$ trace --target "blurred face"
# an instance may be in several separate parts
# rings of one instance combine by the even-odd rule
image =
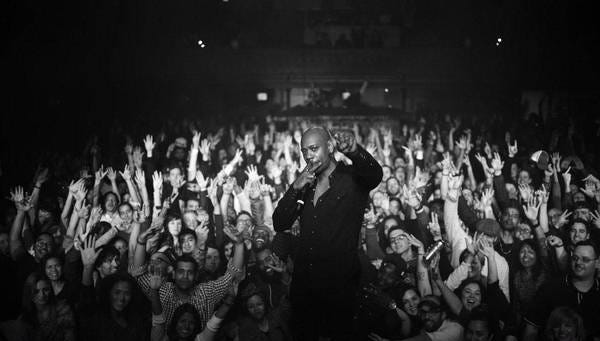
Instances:
[[[197,210],[197,219],[199,223],[199,226],[207,226],[209,223],[209,215],[205,210],[201,208],[202,209]]]
[[[404,310],[408,315],[413,316],[417,316],[418,312],[418,305],[420,302],[420,296],[412,289],[408,289],[404,294],[402,298],[402,303]]]
[[[388,167],[382,167],[383,174],[382,181],[386,181],[387,179],[391,177],[392,173],[391,169]]]
[[[236,226],[237,230],[241,232],[242,231],[247,230],[253,226],[252,218],[246,214],[240,214],[236,221]]]
[[[435,308],[428,305],[424,305],[418,308],[420,318],[423,324],[423,329],[428,332],[433,332],[439,329],[442,324],[445,317],[441,310],[439,308]]]
[[[466,200],[468,205],[471,205],[473,201],[473,194],[471,190],[465,188],[465,189],[462,190],[462,194],[465,199]]]
[[[198,226],[197,214],[193,211],[189,211],[183,214],[183,222],[186,227],[193,230]]]
[[[576,247],[573,254],[571,258],[571,266],[574,276],[579,279],[586,279],[593,278],[595,274],[596,268],[598,265],[598,255],[594,251],[593,247],[586,245]]]
[[[193,236],[189,234],[185,234],[182,238],[181,245],[183,254],[184,253],[191,253],[194,249],[196,245],[196,240]]]
[[[9,235],[6,233],[0,233],[0,254],[4,255],[8,255],[9,253]]]
[[[518,175],[519,169],[518,165],[516,163],[512,163],[514,164],[511,164],[511,168],[510,170],[511,174],[511,178],[516,179]]]
[[[196,200],[189,199],[191,200],[187,200],[185,208],[186,211],[197,211],[200,207],[199,202]]]
[[[268,275],[273,275],[273,269],[270,268],[269,265],[275,265],[271,250],[267,249],[264,249],[256,254],[257,262],[258,267],[261,272]]]
[[[176,331],[179,337],[187,339],[193,336],[194,331],[196,327],[196,322],[192,314],[188,312],[183,313],[177,322],[176,327]]]
[[[260,296],[256,295],[254,295],[249,298],[246,304],[247,309],[251,317],[255,320],[259,321],[263,319],[265,315],[265,306],[263,300]]]
[[[380,192],[375,192],[372,199],[374,207],[379,208],[383,205],[382,204],[384,198],[384,194]]]
[[[233,250],[233,244],[230,242],[224,246],[224,254],[227,260],[229,260],[232,258]]]
[[[177,187],[182,178],[181,171],[179,168],[174,168],[170,170],[169,171],[169,175],[168,179],[172,187]]]
[[[532,239],[533,238],[533,234],[529,225],[521,223],[522,224],[519,224],[515,233],[516,238],[520,240]]]
[[[406,175],[403,168],[397,168],[394,173],[395,178],[398,179],[398,180],[400,184],[404,184],[406,179]]]
[[[518,192],[516,187],[511,183],[506,183],[505,185],[509,198],[513,199],[517,199],[518,197]]]
[[[400,191],[400,185],[398,181],[394,178],[390,178],[387,182],[387,192],[392,195],[397,195]]]
[[[531,184],[531,178],[529,172],[525,170],[521,170],[519,173],[518,178],[518,184],[522,184],[527,185]]]
[[[34,247],[36,258],[41,259],[53,251],[54,246],[54,242],[50,236],[46,234],[41,234],[37,239]]]
[[[528,244],[524,244],[521,248],[519,254],[519,260],[521,264],[524,268],[529,268],[533,267],[536,263],[537,259],[537,256],[534,249],[529,245]]]
[[[39,305],[45,305],[49,303],[52,288],[49,282],[45,280],[40,280],[35,284],[33,296],[32,300],[34,304]]]
[[[585,196],[582,192],[578,191],[573,194],[573,201],[574,203],[585,202],[586,200]]]
[[[117,199],[115,195],[111,193],[107,195],[105,201],[105,209],[106,211],[111,213],[115,212],[115,211],[117,207]]]
[[[401,230],[395,230],[390,233],[389,239],[390,237],[390,243],[392,250],[395,254],[402,254],[408,251],[410,247],[410,243],[409,243],[407,234]]]
[[[464,287],[461,294],[461,300],[465,309],[469,310],[469,311],[481,304],[481,290],[478,284],[470,283]]]
[[[471,257],[467,257],[467,261],[469,262],[470,266],[468,274],[468,277],[472,278],[477,276],[481,274],[482,265],[481,264],[481,256],[478,254],[474,255],[469,256]]]
[[[122,257],[128,250],[128,246],[126,242],[124,240],[118,239],[114,244],[114,246],[119,252]]]
[[[589,222],[590,220],[590,215],[591,217],[590,210],[587,208],[578,208],[574,210],[573,215],[573,219],[581,219]]]
[[[440,171],[436,171],[434,177],[434,183],[437,187],[438,186],[441,184],[442,178],[442,172]]]
[[[256,229],[253,231],[252,238],[252,244],[254,249],[259,250],[263,249],[265,247],[269,240],[269,233],[266,231],[262,229]]]
[[[389,206],[390,214],[394,215],[398,215],[401,209],[401,207],[400,202],[395,200],[391,200]]]
[[[119,281],[114,284],[110,291],[111,308],[117,312],[121,312],[125,310],[131,300],[131,296],[132,292],[131,287],[129,283],[124,281]]]
[[[42,209],[41,208],[38,212],[38,219],[41,224],[44,224],[49,221],[52,217],[52,213],[46,210]]]
[[[98,270],[101,277],[102,278],[103,278],[109,275],[116,273],[120,264],[120,261],[118,257],[114,256],[110,256],[103,261],[97,269]]]
[[[487,341],[490,337],[490,333],[488,323],[484,321],[478,320],[471,320],[467,326],[465,333],[465,341]]]
[[[191,289],[194,284],[196,273],[195,264],[188,262],[177,262],[176,267],[174,273],[174,280],[176,287],[180,289],[185,291]]]
[[[169,268],[170,264],[167,260],[165,255],[159,252],[155,252],[150,258],[150,266],[155,268],[158,267],[163,275],[170,271]]]
[[[169,221],[167,225],[169,233],[174,237],[176,238],[179,234],[181,232],[182,224],[181,219],[173,219]]]
[[[396,284],[400,279],[396,272],[397,268],[395,264],[391,263],[384,263],[382,267],[378,271],[378,281],[381,288],[385,289],[390,288]]]
[[[57,281],[61,279],[62,277],[62,265],[58,259],[54,258],[50,258],[46,263],[45,268],[44,270],[47,277],[52,281]]]
[[[130,206],[128,205],[120,205],[118,209],[119,215],[121,219],[124,223],[131,223],[133,220],[133,212]]]
[[[549,210],[548,213],[549,220],[552,226],[556,227],[558,223],[560,215],[561,215],[561,211],[555,208],[553,208]]]
[[[219,253],[217,249],[212,248],[208,247],[205,260],[205,270],[209,272],[209,273],[213,273],[216,272],[220,265],[220,258]]]
[[[586,227],[583,223],[577,222],[572,225],[572,226],[570,230],[570,234],[571,242],[574,244],[578,242],[586,240],[589,238],[589,234],[587,231]]]
[[[501,218],[501,222],[504,229],[509,230],[514,230],[518,225],[520,221],[520,215],[519,211],[515,208],[511,207],[507,207],[504,211]]]
[[[576,329],[575,324],[570,321],[562,321],[561,324],[552,328],[552,332],[555,340],[560,341],[573,341],[578,340],[576,333]]]

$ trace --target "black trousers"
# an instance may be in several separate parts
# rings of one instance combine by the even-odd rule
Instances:
[[[290,296],[292,307],[292,329],[295,341],[307,341],[318,340],[320,336],[324,337],[328,337],[336,341],[354,340],[354,327],[353,321],[356,305],[356,292],[358,288],[358,283],[342,283],[339,287],[323,288],[316,288],[305,285],[295,285],[293,281],[290,291]]]

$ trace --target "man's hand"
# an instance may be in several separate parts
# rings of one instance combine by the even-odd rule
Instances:
[[[531,196],[531,198],[527,201],[527,205],[522,206],[525,214],[528,219],[533,223],[537,223],[538,219],[538,217],[539,209],[541,205],[541,201],[536,198],[535,196]]]
[[[518,148],[517,141],[515,138],[514,144],[511,145],[508,141],[507,144],[509,156],[509,158],[513,158],[518,152]]]
[[[199,169],[196,173],[196,180],[200,188],[200,191],[203,191],[207,189],[208,183],[210,179],[211,178],[205,178],[201,171]]]
[[[337,150],[344,154],[351,153],[356,151],[357,146],[354,134],[352,131],[347,131],[339,131],[334,134],[334,138],[336,142],[336,146]]]
[[[17,186],[14,190],[10,192],[10,200],[14,202],[15,206],[18,211],[27,211],[32,208],[30,201],[30,198],[26,195],[24,193],[23,187],[19,186]]]
[[[153,139],[153,136],[148,134],[143,141],[147,156],[150,157],[152,157],[152,153],[155,146],[156,145]]]
[[[153,182],[153,189],[158,192],[160,192],[162,189],[163,181],[163,177],[161,172],[155,171],[152,176]]]
[[[91,237],[86,238],[82,247],[81,252],[81,257],[84,267],[93,267],[96,260],[101,251],[95,251],[96,237],[89,236]]]
[[[431,220],[428,224],[428,229],[435,241],[440,240],[442,239],[441,230],[441,228],[439,224],[439,220],[438,216],[435,212],[431,212]]]
[[[111,182],[117,181],[116,180],[117,172],[111,167],[109,167],[106,172],[106,175]]]
[[[502,174],[502,169],[504,165],[504,163],[501,159],[499,154],[498,153],[494,153],[494,156],[492,160],[491,161],[491,166],[493,171],[493,175],[498,176]]]
[[[296,179],[292,185],[295,190],[300,190],[306,186],[306,185],[311,184],[316,180],[316,176],[314,172],[320,163],[309,163],[299,175]]]
[[[129,165],[126,164],[124,167],[124,170],[121,172],[119,172],[122,178],[127,182],[131,181],[131,171]]]

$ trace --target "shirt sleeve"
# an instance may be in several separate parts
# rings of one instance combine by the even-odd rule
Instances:
[[[383,176],[383,172],[381,167],[371,154],[366,151],[363,147],[357,144],[357,149],[352,153],[345,154],[351,160],[355,175],[357,178],[357,182],[368,190],[375,188],[381,181]]]
[[[198,284],[195,289],[193,294],[197,299],[201,299],[205,297],[210,305],[213,306],[223,298],[229,289],[232,283],[233,276],[232,272],[229,268],[224,275],[215,280],[204,283]]]
[[[447,199],[444,202],[444,220],[448,242],[450,245],[452,250],[451,259],[451,264],[453,268],[459,267],[460,262],[459,260],[461,252],[466,248],[466,240],[471,240],[471,237],[461,228],[457,208],[458,204]]]

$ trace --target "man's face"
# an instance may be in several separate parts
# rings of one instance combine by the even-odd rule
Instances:
[[[198,210],[200,206],[198,201],[194,199],[189,199],[188,201],[187,199],[185,210],[188,211],[196,211]]]
[[[131,223],[133,219],[133,212],[129,205],[121,205],[118,209],[119,215],[122,221],[126,223]]]
[[[54,243],[54,242],[50,236],[46,234],[42,234],[37,238],[34,249],[35,251],[36,258],[41,259],[53,251]]]
[[[188,290],[192,288],[194,284],[196,273],[195,265],[190,262],[177,262],[175,270],[173,275],[175,284],[178,289],[183,290]]]
[[[398,194],[400,190],[400,186],[398,181],[396,179],[392,179],[387,181],[387,190],[390,194],[394,195]]]
[[[501,222],[504,229],[512,231],[516,228],[520,221],[520,215],[519,211],[515,208],[513,207],[509,207],[504,210],[504,211],[501,218]]]
[[[213,273],[219,268],[220,264],[220,258],[219,253],[217,249],[211,248],[209,247],[207,250],[205,262],[205,270],[211,273]]]
[[[410,248],[410,244],[408,240],[408,235],[404,231],[400,230],[393,230],[389,235],[391,250],[396,254],[402,254]]]
[[[269,241],[269,233],[266,231],[262,229],[256,229],[253,231],[252,238],[252,244],[254,249],[256,250],[260,250],[264,248]]]
[[[176,329],[177,335],[183,339],[191,338],[196,327],[196,322],[193,315],[187,311],[186,313],[182,314],[176,324]]]
[[[574,245],[578,242],[586,240],[589,238],[589,234],[585,225],[580,222],[575,222],[570,229],[570,235],[571,241]]]
[[[114,246],[119,252],[122,257],[128,250],[128,246],[127,243],[123,240],[119,239],[120,240],[115,241]]]
[[[240,232],[247,230],[253,225],[252,218],[246,214],[240,214],[236,221],[236,229]]]
[[[111,288],[110,293],[111,305],[114,310],[118,312],[121,312],[127,307],[131,300],[131,288],[129,283],[124,281],[119,281]]]
[[[270,268],[269,265],[272,266],[275,264],[271,250],[267,249],[264,249],[256,254],[256,258],[257,264],[259,269],[262,273],[270,276],[273,275],[273,269]]]
[[[489,339],[490,335],[489,327],[487,322],[479,320],[471,320],[467,326],[465,333],[465,341],[486,341]]]
[[[106,196],[105,203],[105,208],[107,212],[114,212],[116,208],[117,203],[117,199],[116,198],[113,194],[110,194]]]
[[[38,212],[38,219],[41,224],[44,224],[50,220],[51,220],[52,216],[52,213],[49,211],[42,209],[41,208]]]
[[[390,214],[394,215],[398,215],[401,209],[401,207],[400,202],[395,200],[391,200],[389,206]]]
[[[183,219],[184,224],[187,228],[195,230],[194,229],[198,226],[197,214],[193,211],[189,211],[185,213],[184,212]]]
[[[396,265],[388,262],[383,264],[383,265],[378,271],[378,280],[380,288],[386,289],[391,287],[398,283],[400,279],[396,272]]]
[[[307,163],[316,165],[315,174],[318,174],[328,167],[330,162],[330,154],[333,153],[333,146],[320,134],[313,131],[309,131],[302,136],[301,151]]]
[[[426,304],[419,307],[418,310],[419,316],[421,320],[423,325],[423,329],[428,332],[433,332],[439,329],[443,322],[445,318],[445,314],[441,310],[440,308],[431,306],[431,305]]]
[[[528,171],[523,170],[519,172],[518,181],[519,184],[529,185],[531,182],[531,178]]]
[[[255,296],[250,297],[247,302],[246,305],[248,311],[251,317],[258,321],[262,320],[265,314],[265,306],[263,301],[261,297],[257,295],[253,295]]]
[[[598,259],[598,255],[594,251],[593,247],[586,245],[576,247],[571,258],[571,268],[573,272],[574,277],[580,279],[589,279],[594,277],[599,262]]]
[[[181,172],[179,168],[174,168],[169,171],[169,181],[172,187],[178,187],[179,183],[182,179],[182,177]]]
[[[578,191],[573,194],[573,202],[575,203],[584,202],[586,201],[586,197],[585,196],[582,192]]]
[[[9,235],[6,233],[0,233],[0,254],[4,255],[8,255],[9,253]]]
[[[548,215],[550,222],[551,225],[555,227],[557,226],[561,213],[561,211],[555,208],[553,208],[548,211]]]
[[[32,299],[35,304],[43,305],[48,304],[50,297],[51,291],[52,289],[50,283],[46,280],[38,280],[34,288],[34,294]]]
[[[590,221],[591,215],[590,210],[587,208],[578,208],[574,210],[573,215],[573,219],[580,219],[584,220],[588,222]]]

